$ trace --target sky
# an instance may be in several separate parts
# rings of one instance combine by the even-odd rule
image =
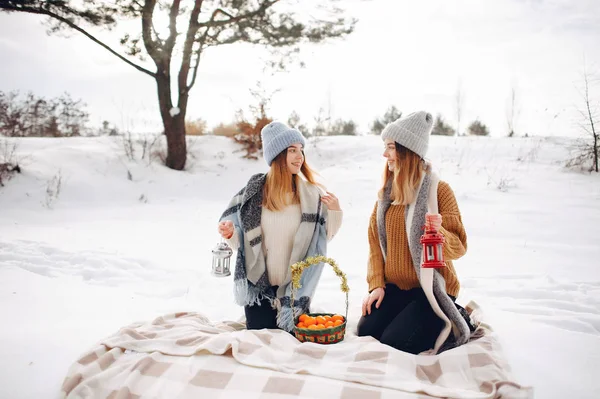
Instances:
[[[462,101],[461,129],[477,118],[488,126],[493,137],[507,134],[507,113],[511,91],[516,93],[516,133],[521,135],[578,136],[580,132],[577,109],[583,105],[580,90],[583,67],[593,72],[600,69],[600,2],[593,0],[500,0],[483,2],[478,0],[430,0],[417,2],[396,0],[348,0],[340,3],[346,8],[346,15],[359,19],[355,30],[347,39],[303,47],[301,56],[306,68],[294,66],[287,72],[274,75],[264,72],[266,51],[245,45],[238,45],[211,49],[204,54],[197,82],[191,93],[187,119],[203,118],[211,126],[232,121],[238,108],[247,111],[253,100],[249,92],[260,82],[267,92],[273,92],[269,112],[273,118],[286,120],[294,110],[310,126],[319,113],[332,119],[355,120],[361,132],[367,132],[372,121],[393,104],[405,113],[423,109],[443,116],[451,125],[456,126],[456,94],[460,90]],[[0,13],[0,91],[30,91],[39,96],[56,97],[65,91],[87,103],[91,127],[107,120],[124,130],[155,131],[160,129],[155,83],[151,78],[135,70],[79,34],[47,36],[43,18],[37,16]],[[104,31],[92,31],[118,49],[116,34]],[[318,1],[302,1],[300,7],[309,13]],[[593,100],[600,98],[600,87],[594,87]],[[136,28],[137,22],[126,26]]]

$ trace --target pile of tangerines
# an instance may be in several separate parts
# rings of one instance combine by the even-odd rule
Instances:
[[[343,324],[345,320],[343,316],[337,314],[332,316],[327,315],[323,316],[318,316],[314,317],[307,314],[302,314],[299,318],[296,327],[300,328],[304,328],[313,330],[317,330],[329,328],[338,326]]]

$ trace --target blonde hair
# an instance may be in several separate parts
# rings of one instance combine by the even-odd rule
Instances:
[[[318,174],[304,161],[300,170],[300,174],[292,174],[287,167],[287,149],[276,156],[267,175],[263,191],[263,206],[271,211],[279,211],[291,204],[296,204],[300,202],[299,195],[297,191],[298,182],[301,174],[308,183],[324,188],[321,184],[316,181],[315,176]]]
[[[413,202],[417,194],[417,190],[423,174],[430,172],[430,165],[426,163],[420,156],[395,142],[396,152],[395,166],[393,171],[390,171],[386,163],[383,175],[383,183],[379,193],[379,199],[383,198],[384,193],[390,179],[393,179],[390,196],[393,205],[406,205]]]

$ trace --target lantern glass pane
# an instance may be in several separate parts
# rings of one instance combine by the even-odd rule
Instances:
[[[442,259],[443,253],[443,249],[442,244],[437,244],[437,250],[438,258],[441,259]]]
[[[427,245],[427,260],[430,261],[435,259],[434,257],[433,250],[433,246],[431,245]]]

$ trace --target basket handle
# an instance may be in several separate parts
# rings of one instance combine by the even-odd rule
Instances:
[[[335,260],[319,255],[320,256],[309,257],[302,261],[296,263],[291,266],[292,279],[291,300],[292,315],[295,323],[296,319],[294,301],[294,294],[297,289],[301,288],[300,280],[303,272],[308,267],[322,263],[327,263],[332,267],[335,273],[341,280],[341,286],[340,284],[341,291],[345,293],[345,305],[346,303],[345,321],[347,322],[349,303],[349,294],[348,296],[349,288],[345,273],[339,268]]]

